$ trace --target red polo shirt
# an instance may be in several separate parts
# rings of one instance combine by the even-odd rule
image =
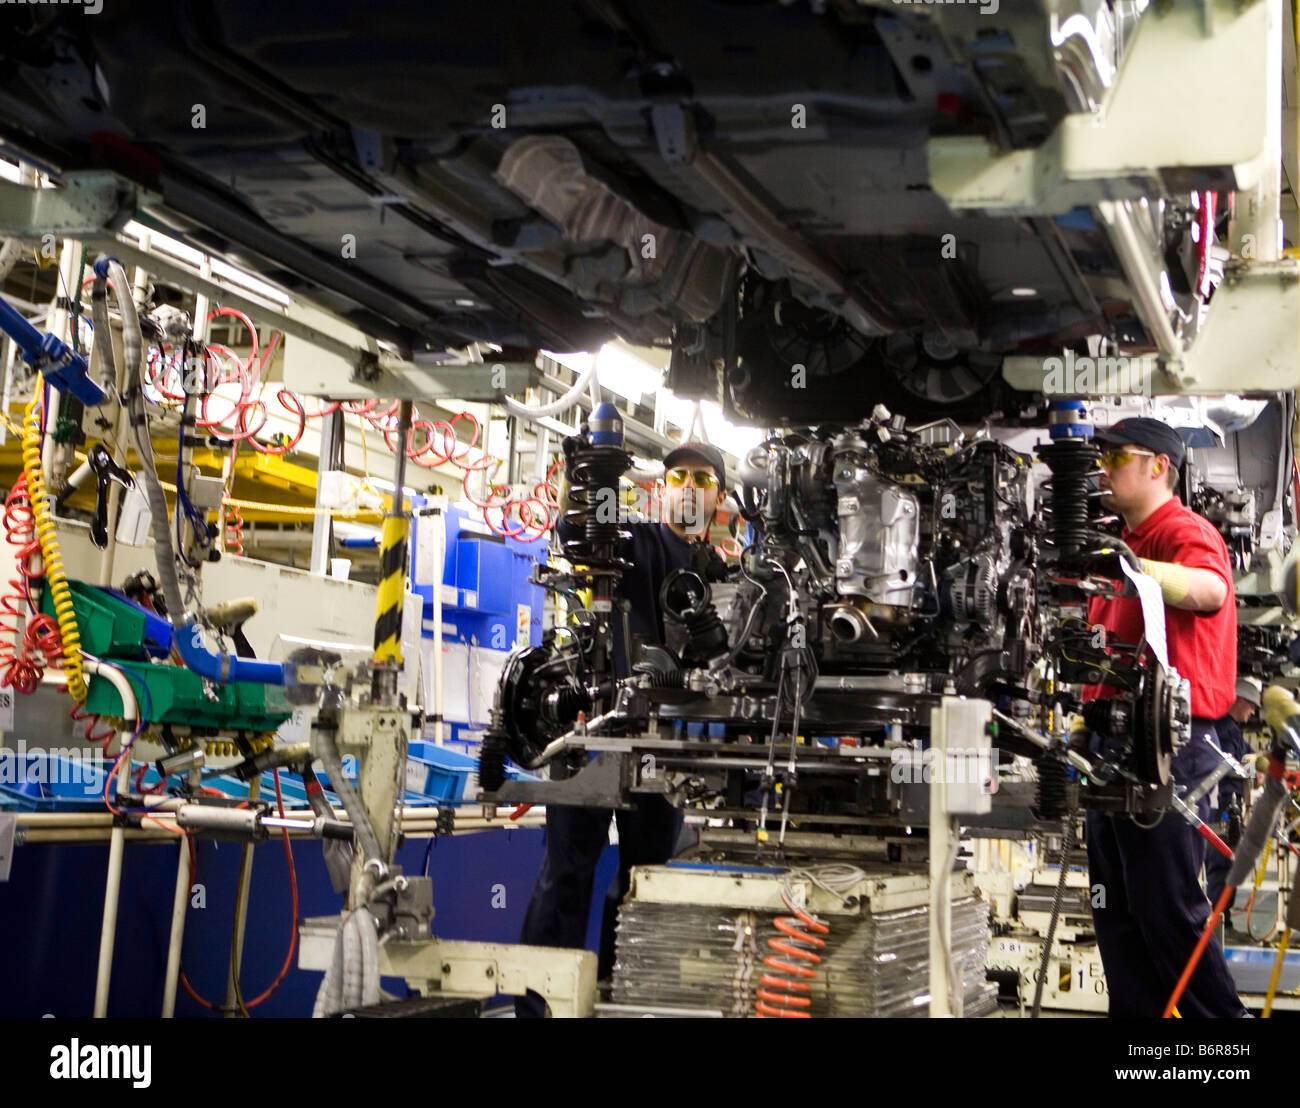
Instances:
[[[1198,612],[1166,606],[1165,613],[1170,662],[1190,682],[1192,716],[1216,719],[1224,717],[1236,699],[1237,617],[1232,570],[1226,545],[1220,533],[1208,520],[1185,507],[1175,495],[1133,531],[1125,527],[1121,536],[1139,557],[1215,572],[1225,581],[1228,590],[1225,604],[1215,612]],[[1089,604],[1089,623],[1103,625],[1111,637],[1120,642],[1134,644],[1142,634],[1144,625],[1138,598],[1105,598],[1094,597]],[[1084,701],[1114,694],[1113,687],[1093,685],[1084,687]]]

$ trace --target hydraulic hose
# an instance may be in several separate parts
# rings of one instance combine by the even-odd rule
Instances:
[[[156,470],[141,377],[142,335],[129,281],[121,262],[101,255],[94,264],[95,278],[92,300],[97,335],[103,333],[106,376],[114,380],[119,379],[113,364],[114,355],[107,320],[105,284],[110,278],[122,320],[123,344],[127,390],[122,400],[128,407],[131,429],[140,463],[140,471],[151,514],[151,526],[158,577],[171,620],[177,624],[184,619],[185,606],[176,569],[176,552],[172,543],[170,517],[164,492]]]
[[[544,405],[528,406],[508,396],[502,397],[502,403],[510,414],[520,418],[531,419],[553,417],[569,410],[587,390],[596,372],[596,358],[593,357],[588,367],[582,371],[568,390],[555,400]]]
[[[1270,1018],[1281,971],[1285,962],[1292,932],[1300,927],[1300,867],[1297,867],[1288,904],[1278,951],[1272,973],[1263,1012],[1263,1018]]]
[[[189,668],[204,677],[223,684],[243,681],[277,685],[285,685],[285,666],[281,663],[242,658],[227,652],[212,652],[205,646],[202,627],[194,620],[180,628],[174,637],[174,642],[182,659]]]
[[[22,461],[32,513],[61,637],[65,672],[69,694],[78,702],[85,702],[88,692],[83,667],[79,629],[70,590],[64,570],[57,535],[45,486],[41,460],[42,438],[39,415],[42,392],[42,379],[37,374],[33,398],[26,410],[22,450]]]
[[[1278,950],[1267,991],[1265,1003],[1262,1014],[1262,1018],[1271,1018],[1273,1006],[1281,972],[1285,961],[1290,939],[1291,930],[1288,926],[1283,932],[1278,946]]]
[[[332,735],[322,729],[314,732],[317,740],[317,751],[329,777],[331,788],[339,797],[352,823],[357,842],[363,854],[363,861],[377,860],[382,863],[384,856],[376,833],[363,804],[350,780],[344,775],[341,758]]]
[[[123,401],[128,405],[131,429],[140,461],[140,470],[150,509],[158,577],[172,622],[180,629],[174,640],[185,665],[201,675],[217,682],[247,681],[283,685],[286,677],[282,664],[240,658],[224,652],[215,653],[207,649],[200,626],[194,621],[183,622],[185,607],[176,566],[176,551],[172,542],[171,522],[164,489],[157,474],[141,382],[143,339],[138,316],[125,270],[118,260],[101,256],[95,263],[95,278],[92,301],[96,334],[105,336],[104,356],[109,378],[117,379],[108,320],[106,286],[110,279],[122,322],[127,391]]]

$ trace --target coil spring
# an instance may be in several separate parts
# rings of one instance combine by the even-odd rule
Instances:
[[[244,555],[243,536],[245,522],[240,507],[229,503],[226,507],[225,528],[223,538],[223,544],[227,552],[236,555]]]
[[[22,451],[22,461],[35,529],[44,561],[45,575],[50,589],[59,631],[69,694],[78,702],[84,702],[88,693],[81,655],[81,642],[75,611],[63,566],[48,496],[44,484],[41,462],[42,433],[40,426],[42,380],[39,374],[35,378],[33,399],[26,409]]]
[[[1046,752],[1037,764],[1038,776],[1034,814],[1039,820],[1052,821],[1063,819],[1067,813],[1068,760],[1063,749],[1057,748]]]
[[[105,724],[104,717],[100,715],[87,713],[82,705],[74,701],[69,712],[70,719],[75,723],[85,723],[83,734],[85,741],[93,745],[100,746],[106,754],[108,744],[118,733],[120,726],[114,726],[112,722]],[[98,731],[94,730],[100,726],[105,726],[106,730]]]
[[[27,695],[34,692],[46,667],[61,665],[62,646],[58,625],[52,617],[29,611],[33,587],[39,588],[43,579],[43,570],[32,567],[32,559],[40,556],[40,544],[36,537],[35,522],[24,473],[20,475],[5,501],[3,523],[8,543],[16,549],[15,557],[17,576],[8,581],[10,591],[0,598],[0,634],[4,640],[0,645],[0,684]]]
[[[1100,450],[1091,439],[1072,438],[1055,441],[1039,448],[1039,455],[1051,472],[1048,512],[1051,524],[1051,541],[1062,557],[1073,557],[1082,552],[1088,542],[1088,532],[1097,526],[1100,513],[1088,487],[1088,481],[1098,470]]]
[[[565,521],[582,529],[582,538],[564,542],[566,556],[601,575],[616,574],[629,567],[629,563],[618,557],[617,548],[620,541],[630,535],[620,527],[619,479],[632,463],[626,450],[614,446],[570,445],[574,440],[565,440],[571,503],[577,506],[564,511]]]
[[[825,940],[816,936],[830,933],[828,926],[794,903],[788,891],[783,889],[782,898],[787,908],[794,915],[777,917],[772,923],[778,933],[767,940],[769,946],[776,954],[766,956],[763,963],[771,971],[762,976],[756,995],[755,1015],[759,1018],[810,1018],[812,980],[816,977],[821,958],[817,951],[826,945]]]

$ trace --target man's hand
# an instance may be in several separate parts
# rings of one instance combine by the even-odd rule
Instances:
[[[1168,606],[1186,610],[1209,613],[1218,611],[1227,600],[1228,587],[1219,575],[1210,570],[1187,567],[1176,563],[1158,562],[1144,558],[1139,560],[1141,570],[1160,584],[1165,602]]]

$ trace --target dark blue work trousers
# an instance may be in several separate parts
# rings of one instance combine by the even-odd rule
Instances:
[[[1161,816],[1139,817],[1141,822],[1091,811],[1085,815],[1094,924],[1109,991],[1109,1014],[1113,1017],[1160,1018],[1212,911],[1199,882],[1207,842],[1172,809]],[[1247,1016],[1216,938],[1208,944],[1177,1007],[1183,1017],[1229,1018]],[[1172,771],[1175,782],[1191,789],[1221,762],[1213,746],[1214,722],[1194,718],[1191,739],[1174,759]],[[1209,797],[1203,797],[1196,806],[1202,819],[1209,818]]]
[[[598,975],[602,980],[612,975],[617,910],[630,885],[630,872],[633,866],[662,864],[672,858],[683,821],[682,813],[661,797],[641,795],[634,798],[635,808],[630,811],[547,805],[546,852],[525,917],[520,941],[524,944],[578,949],[585,948],[596,867],[608,841],[611,813],[618,824],[619,878],[605,898],[599,950]],[[522,1018],[544,1016],[544,1005],[533,993],[516,1001],[516,1015]]]

